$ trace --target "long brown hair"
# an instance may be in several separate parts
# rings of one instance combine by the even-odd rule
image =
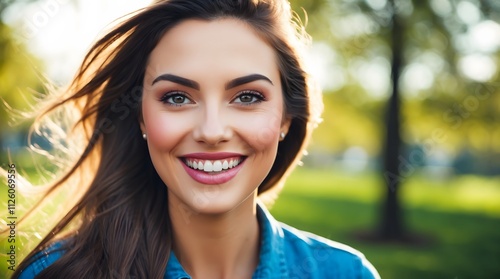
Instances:
[[[74,143],[64,145],[67,150],[80,150],[60,179],[51,185],[46,197],[57,189],[76,183],[82,194],[76,203],[20,265],[14,274],[14,278],[30,263],[36,259],[36,253],[46,248],[71,224],[78,220],[76,228],[67,234],[63,243],[64,255],[54,263],[40,273],[37,278],[117,278],[163,278],[171,247],[171,231],[168,215],[167,188],[156,172],[151,162],[146,144],[142,139],[139,125],[143,80],[149,55],[166,32],[181,21],[194,18],[208,21],[225,17],[235,18],[247,23],[275,49],[278,61],[285,105],[285,112],[292,122],[287,136],[279,145],[277,157],[271,170],[259,188],[259,195],[280,188],[284,179],[300,159],[312,129],[318,118],[320,110],[312,107],[320,103],[317,91],[312,90],[299,53],[300,44],[304,39],[302,27],[294,19],[287,0],[165,0],[156,2],[130,16],[100,39],[90,50],[72,83],[67,90],[51,98],[52,102],[36,120],[38,125],[55,113],[65,115],[66,108],[76,109],[77,117],[70,130]]]

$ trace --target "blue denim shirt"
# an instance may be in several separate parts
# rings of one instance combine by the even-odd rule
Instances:
[[[377,272],[361,253],[345,245],[308,233],[298,230],[276,221],[266,209],[259,205],[257,214],[261,230],[261,242],[259,263],[252,277],[254,279],[297,279],[354,278],[359,279],[380,278]],[[46,251],[41,253],[45,254],[26,268],[19,278],[24,279],[30,279],[61,257],[63,252],[57,250],[61,245],[57,242]],[[171,252],[164,277],[166,279],[192,279],[181,265],[173,252]]]

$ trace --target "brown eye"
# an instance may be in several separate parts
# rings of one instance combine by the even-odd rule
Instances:
[[[193,103],[185,94],[181,92],[176,91],[174,92],[170,92],[164,95],[160,100],[162,102],[166,104],[177,106],[179,106]]]
[[[179,104],[183,104],[185,102],[186,98],[185,96],[178,95],[176,96],[171,97],[171,99],[172,103]]]
[[[252,104],[261,102],[265,100],[264,96],[258,92],[254,91],[243,91],[235,98],[233,102],[236,103],[244,105],[250,105]]]
[[[243,95],[239,97],[240,102],[245,103],[249,103],[253,101],[255,97],[247,94],[245,95]]]

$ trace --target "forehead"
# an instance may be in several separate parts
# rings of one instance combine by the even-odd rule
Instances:
[[[150,55],[147,66],[145,80],[152,80],[156,75],[168,72],[191,76],[204,73],[205,77],[209,73],[222,73],[238,75],[239,74],[258,73],[270,75],[279,75],[275,51],[252,27],[238,19],[225,18],[210,21],[196,20],[187,20],[180,23],[173,28],[166,32]]]

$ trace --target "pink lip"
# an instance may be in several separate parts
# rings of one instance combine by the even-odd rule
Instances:
[[[233,168],[216,174],[203,172],[205,171],[192,169],[189,167],[180,159],[181,163],[188,175],[196,181],[203,184],[209,185],[213,185],[222,184],[227,182],[234,178],[240,170],[245,162],[245,161],[242,162],[237,166]],[[231,152],[232,156],[226,156],[220,159],[231,157],[234,157],[234,153]],[[197,154],[196,158],[202,159]],[[210,158],[202,158],[208,160]],[[211,157],[210,159],[216,160]]]

